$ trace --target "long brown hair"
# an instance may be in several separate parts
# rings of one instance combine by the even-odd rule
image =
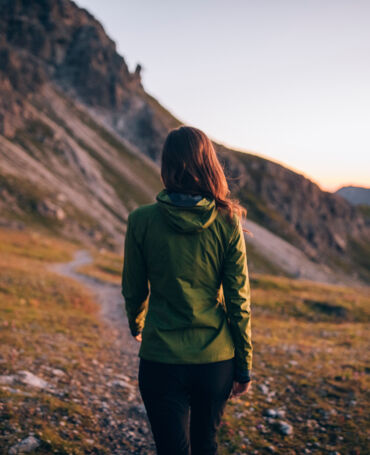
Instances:
[[[215,199],[217,210],[226,212],[230,222],[233,223],[233,213],[237,214],[241,220],[247,216],[247,209],[240,204],[238,199],[229,197],[230,191],[224,171],[211,141],[205,133],[197,128],[183,125],[170,131],[163,146],[161,160],[161,174],[162,180],[167,190],[209,196]],[[249,230],[242,228],[244,232],[251,234]]]

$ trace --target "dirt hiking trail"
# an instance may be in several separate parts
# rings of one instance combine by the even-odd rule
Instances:
[[[122,400],[117,400],[113,394],[105,393],[106,387],[107,370],[111,371],[110,365],[98,365],[105,371],[101,374],[92,375],[97,381],[102,380],[105,384],[98,384],[94,390],[102,390],[102,396],[94,396],[94,400],[101,401],[103,412],[106,416],[107,446],[115,448],[111,453],[117,455],[139,454],[154,455],[156,451],[145,409],[140,394],[137,381],[139,360],[138,353],[141,344],[131,336],[124,307],[124,299],[119,285],[107,283],[76,271],[79,267],[92,263],[93,259],[88,250],[78,250],[75,254],[74,259],[67,263],[53,263],[48,267],[51,271],[76,280],[89,290],[100,307],[100,313],[103,320],[106,324],[113,342],[111,357],[116,365],[121,365],[121,374],[114,374],[108,385],[116,389],[122,389]]]

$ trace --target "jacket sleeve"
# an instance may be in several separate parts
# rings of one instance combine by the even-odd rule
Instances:
[[[235,380],[239,382],[248,382],[250,378],[252,362],[251,317],[251,297],[245,240],[240,219],[238,217],[238,223],[232,235],[227,249],[225,253],[222,276],[222,282],[226,311],[235,348],[235,359],[236,363],[235,374]]]
[[[125,307],[130,329],[132,335],[135,336],[143,330],[148,304],[149,289],[148,282],[146,265],[145,260],[141,246],[135,236],[135,231],[131,212],[128,217],[128,221],[124,247],[124,258],[121,285],[121,292],[125,300]]]

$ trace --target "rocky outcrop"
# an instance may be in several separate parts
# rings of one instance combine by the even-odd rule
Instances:
[[[141,83],[140,72],[130,73],[124,59],[117,54],[115,44],[106,34],[100,23],[89,13],[68,0],[45,0],[39,1],[17,0],[1,0],[0,5],[1,27],[1,45],[3,49],[3,63],[2,68],[7,70],[14,88],[24,93],[30,90],[34,90],[47,78],[53,78],[73,88],[87,103],[112,109],[123,105],[130,92],[143,90]],[[16,70],[18,65],[15,61],[22,55],[28,57],[23,63],[32,71],[23,73]],[[12,67],[15,72],[9,72]]]
[[[275,233],[279,232],[282,237],[299,247],[313,260],[324,263],[329,253],[345,256],[348,251],[349,238],[364,239],[370,234],[369,227],[361,213],[340,196],[323,190],[316,184],[302,175],[290,170],[279,164],[251,154],[232,151],[219,146],[218,151],[224,162],[229,176],[230,186],[234,194],[247,204],[250,217]]]
[[[134,146],[139,148],[154,160],[158,160],[162,140],[169,128],[180,123],[169,114],[163,117],[157,116],[156,103],[144,91],[141,80],[141,64],[137,65],[135,71],[131,74],[125,61],[116,51],[116,45],[106,34],[101,24],[89,13],[68,0],[44,0],[40,1],[18,0],[0,0],[0,59],[1,87],[3,98],[0,107],[0,132],[7,137],[12,137],[24,116],[23,112],[22,98],[33,94],[47,81],[52,81],[66,93],[85,104]]]

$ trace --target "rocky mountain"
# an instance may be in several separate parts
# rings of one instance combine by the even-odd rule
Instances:
[[[333,267],[339,266],[350,273],[350,263],[362,263],[364,271],[362,276],[366,277],[370,266],[368,259],[370,252],[370,219],[365,213],[350,204],[339,195],[324,191],[316,184],[302,175],[274,162],[262,158],[255,155],[226,149],[218,145],[218,149],[227,164],[230,176],[230,184],[233,194],[245,203],[248,208],[250,218],[299,248],[312,261],[318,263],[325,263]]]
[[[351,186],[344,186],[337,190],[335,193],[341,196],[349,202],[354,205],[364,204],[370,206],[370,188],[359,187]]]
[[[122,237],[128,212],[139,204],[152,202],[157,191],[161,188],[159,167],[161,147],[169,130],[181,123],[144,90],[140,75],[140,64],[131,72],[100,24],[92,15],[69,0],[0,0],[0,223],[9,226],[36,226],[53,230],[58,233],[122,250]],[[342,275],[354,279],[368,279],[370,275],[369,252],[370,222],[366,215],[339,195],[323,191],[307,178],[280,165],[252,154],[230,150],[215,143],[216,150],[225,168],[232,194],[248,208],[248,218],[301,251],[309,261],[342,271]],[[258,250],[252,253],[262,271],[270,259],[267,250],[262,261]]]

